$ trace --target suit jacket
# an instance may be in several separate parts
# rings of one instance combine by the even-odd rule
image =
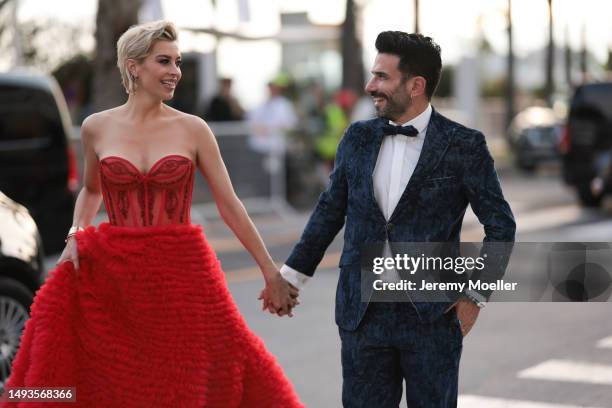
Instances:
[[[382,128],[386,121],[380,118],[353,123],[346,131],[338,147],[335,164],[327,188],[321,195],[300,239],[287,260],[287,265],[309,276],[313,275],[327,248],[345,224],[344,244],[339,264],[341,269],[336,295],[336,323],[345,330],[356,330],[367,308],[367,302],[361,301],[361,249],[364,244],[379,243],[387,240],[391,242],[459,242],[461,227],[468,202],[485,229],[485,242],[513,242],[515,233],[515,222],[510,208],[503,196],[492,158],[487,148],[484,135],[450,120],[433,110],[419,160],[412,176],[389,220],[385,219],[374,196],[373,173],[384,134]],[[425,321],[433,320],[441,315],[450,303],[417,302],[415,306],[420,318]]]

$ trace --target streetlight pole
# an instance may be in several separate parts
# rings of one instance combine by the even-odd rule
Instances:
[[[513,38],[512,4],[512,0],[507,0],[507,26],[508,48],[507,63],[506,86],[506,128],[510,125],[515,113],[515,91],[514,84],[515,80],[514,75],[514,63]]]
[[[572,51],[570,43],[569,27],[566,23],[565,30],[565,49],[564,56],[565,74],[565,78],[568,88],[572,89],[573,85],[572,74]]]
[[[419,14],[419,0],[414,0],[414,32],[416,33],[420,33]]]
[[[587,23],[583,22],[581,37],[581,43],[582,41],[580,56],[580,67],[582,79],[582,83],[588,82],[589,78],[588,74],[587,55],[587,48],[586,39],[587,35],[586,30],[586,24]]]
[[[553,70],[554,64],[554,48],[553,25],[553,0],[548,0],[549,17],[548,32],[549,37],[548,42],[546,64],[546,75],[545,92],[544,92],[547,104],[550,106],[552,105],[552,99],[554,91],[554,74]]]

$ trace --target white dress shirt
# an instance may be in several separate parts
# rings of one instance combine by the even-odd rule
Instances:
[[[271,153],[283,153],[286,149],[286,132],[294,128],[297,124],[297,116],[291,102],[286,98],[282,96],[277,96],[268,100],[262,105],[248,113],[247,120],[250,132],[248,142],[251,148],[256,151],[264,154]]]
[[[414,126],[419,132],[416,137],[410,137],[403,135],[395,135],[385,136],[382,142],[373,174],[373,182],[375,198],[385,218],[389,220],[403,193],[415,169],[420,156],[426,133],[432,112],[432,108],[429,103],[427,108],[420,114],[401,126]],[[284,278],[299,289],[303,287],[310,277],[284,264],[280,271]],[[390,121],[394,125],[398,124]]]

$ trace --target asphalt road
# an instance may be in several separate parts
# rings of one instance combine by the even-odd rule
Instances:
[[[612,407],[612,306],[608,303],[490,303],[482,312],[472,332],[465,338],[460,371],[460,407],[469,408],[531,408]],[[227,268],[231,291],[251,328],[264,339],[269,348],[276,356],[307,406],[319,408],[341,407],[341,379],[339,338],[333,315],[335,291],[338,275],[335,263],[341,242],[340,236],[328,251],[325,268],[320,268],[301,294],[301,305],[296,309],[295,318],[278,318],[261,312],[256,297],[262,283],[247,256],[243,261],[237,250],[219,254],[223,264]],[[564,187],[553,172],[530,176],[511,173],[501,176],[505,194],[511,204],[518,224],[518,241],[609,241],[612,236],[612,212],[610,208],[597,211],[581,209],[576,203],[572,192]],[[298,236],[305,219],[287,223],[271,218],[258,223],[275,259],[282,263],[295,241],[288,243],[283,239],[275,241],[274,237]],[[467,214],[462,240],[477,241],[483,237],[482,229],[473,214]]]
[[[612,308],[610,303],[490,303],[482,312],[472,332],[465,338],[460,371],[460,408],[533,408],[612,407]],[[218,253],[234,297],[251,328],[264,339],[268,347],[277,358],[307,407],[322,408],[341,407],[340,344],[334,318],[334,298],[338,275],[337,264],[342,245],[341,234],[334,241],[315,276],[301,293],[301,305],[296,309],[294,318],[279,318],[261,312],[257,296],[262,285],[259,271],[250,257],[223,223],[215,217],[210,218],[210,207],[193,206],[192,222],[203,223],[209,241]],[[584,210],[577,205],[572,191],[565,188],[553,168],[535,175],[523,175],[507,171],[500,175],[505,195],[512,207],[518,226],[517,241],[609,241],[612,236],[612,203],[608,202],[603,210]],[[272,214],[253,211],[252,216],[275,260],[281,265],[298,238],[309,214]],[[462,237],[462,241],[480,241],[483,236],[482,229],[473,213],[467,212]],[[54,267],[55,257],[46,259],[48,268]],[[105,220],[102,212],[95,222]]]

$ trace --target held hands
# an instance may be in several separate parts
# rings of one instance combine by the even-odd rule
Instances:
[[[288,315],[289,317],[293,317],[292,309],[299,304],[298,296],[300,291],[285,280],[277,270],[270,278],[266,279],[266,286],[260,293],[258,299],[262,300],[262,310],[267,310],[272,314],[276,314],[280,316]]]
[[[449,312],[454,306],[456,309],[456,313],[457,317],[460,322],[461,326],[461,330],[464,337],[468,334],[474,325],[478,316],[480,309],[475,303],[470,300],[466,298],[461,298],[446,309],[445,313]]]
[[[66,247],[64,249],[60,257],[56,263],[58,265],[64,262],[69,261],[73,263],[75,271],[78,271],[79,267],[79,262],[76,239],[74,237],[70,237],[67,241]]]

